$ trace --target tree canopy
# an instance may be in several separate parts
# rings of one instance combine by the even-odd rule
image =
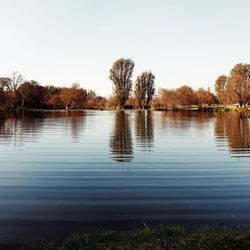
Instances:
[[[127,59],[121,58],[114,62],[114,63],[110,71],[109,79],[112,80],[113,84],[113,90],[114,94],[117,98],[118,102],[120,108],[124,108],[125,104],[129,97],[130,93],[132,89],[132,76],[135,64],[134,63],[131,59]]]

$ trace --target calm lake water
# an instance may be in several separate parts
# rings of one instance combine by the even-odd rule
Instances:
[[[67,112],[0,113],[0,244],[4,242],[20,242],[39,239],[59,239],[72,232],[90,232],[106,228],[118,230],[142,227],[144,221],[147,225],[166,224],[178,224],[191,227],[203,224],[240,226],[250,229],[250,119],[235,112],[221,113],[150,112],[128,111],[124,112],[114,111]]]

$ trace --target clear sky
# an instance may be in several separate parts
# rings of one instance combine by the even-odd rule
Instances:
[[[17,71],[25,76],[29,80],[36,80],[43,85],[52,84],[59,86],[68,86],[77,81],[86,89],[94,89],[99,95],[109,96],[112,91],[112,85],[108,77],[110,68],[115,60],[121,57],[134,59],[136,65],[133,78],[144,70],[151,69],[156,77],[156,86],[170,88],[188,84],[195,88],[203,86],[212,88],[216,77],[221,74],[228,74],[231,68],[237,63],[241,62],[250,63],[250,33],[249,29],[250,19],[250,0],[111,0],[0,0],[0,76],[9,76],[12,71]]]

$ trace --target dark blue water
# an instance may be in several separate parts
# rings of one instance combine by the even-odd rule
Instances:
[[[0,113],[0,243],[12,242],[21,242],[39,239],[59,239],[73,232],[90,232],[106,228],[124,230],[142,227],[144,221],[147,225],[168,224],[178,224],[191,227],[201,224],[240,226],[246,228],[250,228],[250,119],[235,112],[227,113],[148,112],[130,111],[123,112],[109,111],[94,111],[72,112]]]

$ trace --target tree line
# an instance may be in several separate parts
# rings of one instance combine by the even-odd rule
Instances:
[[[78,83],[73,83],[71,87],[58,87],[47,85],[49,86],[41,86],[38,82],[33,80],[29,81],[24,80],[23,76],[15,72],[10,78],[6,77],[0,78],[0,107],[7,109],[28,109],[32,108],[43,109],[77,109],[90,108],[97,109],[105,106],[106,102],[106,98],[97,95],[94,91],[81,88]]]
[[[113,86],[113,95],[108,98],[102,96],[98,96],[93,90],[88,90],[81,88],[79,84],[75,83],[70,87],[43,86],[34,80],[27,81],[21,74],[14,72],[11,77],[0,77],[0,109],[30,109],[34,108],[41,109],[120,109],[128,108],[145,109],[151,108],[165,110],[170,110],[189,109],[196,106],[200,109],[206,109],[210,107],[226,107],[233,104],[237,104],[240,108],[248,105],[250,101],[250,64],[237,64],[231,71],[229,76],[223,75],[219,76],[215,82],[215,94],[209,89],[200,88],[194,91],[190,86],[184,85],[175,89],[161,88],[156,93],[155,82],[155,75],[150,71],[144,71],[137,77],[134,84],[132,80],[135,64],[132,59],[119,58],[112,66],[109,73],[109,78],[112,82]]]
[[[195,91],[189,86],[185,85],[179,88],[175,89],[160,89],[158,96],[154,98],[152,105],[166,109],[183,109],[189,108],[192,106],[197,106],[201,109],[207,108],[212,106],[216,106],[222,108],[226,108],[227,106],[235,104],[240,107],[245,107],[249,105],[250,101],[250,64],[244,64],[240,63],[240,64],[235,65],[231,71],[229,76],[223,75],[219,76],[216,80],[214,85],[215,93],[213,93],[208,89],[200,88]]]

